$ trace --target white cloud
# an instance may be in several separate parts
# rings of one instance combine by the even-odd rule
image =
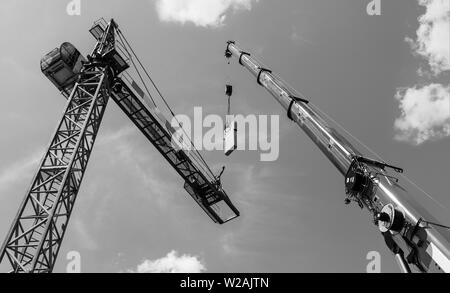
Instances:
[[[428,140],[433,140],[445,137],[450,135],[450,86],[445,87],[440,84],[432,84],[419,88],[416,87],[397,91],[396,99],[400,102],[401,117],[395,121],[395,128],[398,132],[396,138],[403,141],[412,141],[418,145]]]
[[[200,273],[206,271],[205,265],[199,260],[197,256],[186,255],[186,254],[179,256],[176,251],[172,251],[164,257],[156,260],[144,260],[141,264],[137,266],[136,270],[130,270],[127,272],[134,273]]]
[[[305,43],[310,45],[314,45],[316,44],[312,41],[306,38],[299,32],[297,27],[296,26],[292,26],[292,31],[290,37],[291,41],[295,42],[294,43],[299,45]]]
[[[223,25],[226,18],[226,14],[231,10],[233,11],[244,10],[250,10],[253,2],[257,2],[260,0],[156,0],[156,10],[161,21],[172,22],[177,22],[183,24],[187,22],[193,22],[196,26],[209,27],[217,27]]]
[[[439,74],[440,72],[450,70],[450,0],[419,0],[419,4],[426,7],[426,13],[418,18],[420,25],[417,31],[417,40],[414,41],[408,38],[406,40],[411,43],[416,53],[428,59],[431,68],[435,74]]]
[[[239,250],[236,244],[236,233],[230,232],[229,232],[225,234],[220,238],[221,247],[224,253],[228,256],[234,256],[238,254]]]
[[[39,162],[43,155],[43,149],[30,155],[26,158],[18,161],[6,166],[0,170],[0,190],[10,187],[10,185],[15,184],[19,181],[24,179],[29,180],[28,176],[32,173],[39,163]]]
[[[406,89],[398,89],[396,96],[402,116],[395,121],[396,137],[397,140],[412,142],[417,145],[421,144],[429,140],[435,140],[450,136],[450,86],[436,83],[432,83],[421,87],[417,86]],[[437,75],[450,70],[450,1],[446,0],[418,0],[419,4],[426,7],[426,12],[418,18],[419,24],[416,40],[407,39],[415,53],[427,59],[432,72]],[[426,69],[420,68],[417,72],[420,77],[424,78],[433,79],[433,74]]]
[[[45,154],[45,149],[38,148],[40,149],[35,152],[30,154],[26,157],[3,167],[0,171],[0,190],[4,189],[24,179],[24,175],[26,180],[30,180],[31,174],[38,171],[39,163],[42,158]],[[106,145],[116,145],[112,143],[118,141],[124,137],[129,135],[136,131],[134,127],[127,127],[119,130],[119,131],[105,135],[100,136],[100,137],[97,141],[97,145],[101,144]]]

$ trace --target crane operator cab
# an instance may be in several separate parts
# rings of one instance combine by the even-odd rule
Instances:
[[[59,89],[64,96],[68,97],[70,94],[74,86],[78,76],[86,59],[81,54],[72,44],[65,42],[60,47],[56,48],[44,56],[41,60],[41,70],[46,77]]]

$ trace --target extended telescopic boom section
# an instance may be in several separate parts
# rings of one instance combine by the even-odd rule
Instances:
[[[251,54],[240,49],[234,41],[228,41],[225,54],[227,58],[235,57],[239,62],[243,66],[255,76],[256,82],[267,90],[282,106],[286,111],[288,118],[297,124],[312,140],[322,152],[345,178],[345,187],[347,195],[346,203],[356,202],[360,207],[368,210],[383,236],[389,248],[394,254],[403,271],[409,272],[411,265],[416,271],[425,272],[450,272],[450,236],[447,229],[429,223],[438,223],[435,218],[409,196],[407,190],[398,184],[398,179],[389,173],[387,169],[391,169],[398,173],[403,173],[402,169],[385,163],[364,157],[348,140],[335,129],[329,126],[325,119],[316,108],[305,98],[296,96],[294,92],[268,68],[264,68]]]
[[[102,19],[94,23],[90,31],[96,40],[96,45],[91,54],[85,59],[71,43],[64,43],[41,59],[41,69],[43,73],[68,100],[66,108],[37,172],[14,220],[0,251],[0,262],[7,264],[11,273],[49,273],[53,270],[74,206],[102,120],[108,102],[111,97],[183,179],[185,189],[215,223],[223,224],[239,216],[239,212],[234,206],[223,188],[219,179],[214,176],[205,161],[196,150],[179,148],[174,136],[175,130],[158,109],[152,98],[141,89],[147,86],[141,77],[141,85],[134,81],[132,75],[127,72],[133,65],[140,77],[140,73],[134,63],[137,57],[113,19],[108,23]]]

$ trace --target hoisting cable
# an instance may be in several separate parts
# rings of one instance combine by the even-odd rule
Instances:
[[[421,219],[419,223],[421,222],[426,224],[428,225],[440,227],[446,229],[450,229],[450,226],[447,226],[440,224],[432,222],[431,222]]]
[[[137,73],[146,90],[146,91],[152,102],[157,109],[157,105],[154,100],[145,82],[142,77],[142,76],[135,63],[133,59],[133,57],[129,52],[121,36],[118,34],[119,37],[122,43],[123,47],[127,53],[133,65],[133,66]],[[203,163],[198,162],[198,156],[194,154],[194,160],[201,168],[202,169],[208,173],[208,171],[204,168]],[[182,127],[181,122],[180,124],[178,120],[177,121],[181,128]],[[207,166],[202,157],[200,157],[206,166]],[[183,132],[187,135],[185,131],[183,128]],[[195,149],[194,145],[193,148]],[[198,155],[202,156],[199,154],[198,154]],[[209,172],[213,172],[209,170],[210,171]],[[211,176],[210,179],[212,179]]]
[[[126,52],[128,53],[130,61],[132,62],[134,68],[135,68],[138,75],[140,79],[140,80],[144,86],[146,91],[152,102],[155,107],[157,107],[157,106],[154,100],[152,95],[151,95],[149,90],[140,73],[138,69],[137,71],[137,67],[131,55],[128,51],[126,47],[124,46],[123,46]],[[120,34],[118,34],[119,37],[122,42],[123,44],[123,42],[122,38]]]
[[[133,55],[137,60],[140,66],[144,71],[146,75],[153,85],[155,89],[156,90],[163,101],[165,105],[170,112],[173,118],[175,119],[182,129],[184,133],[187,137],[189,137],[187,133],[185,131],[181,124],[176,117],[176,116],[163,96],[156,84],[151,77],[135,52],[126,38],[120,30],[119,28],[118,30],[118,34],[121,40],[124,40],[126,44],[130,49],[133,54]],[[209,167],[193,144],[191,140],[190,141],[192,146],[195,151],[199,157],[196,158],[199,159],[205,164],[208,169],[209,170],[203,170],[206,171],[210,170],[209,171],[214,178],[213,173],[209,168]],[[139,75],[139,71],[135,65],[135,68]],[[144,84],[145,86],[145,82],[142,81]],[[200,166],[199,162],[197,162]]]
[[[231,100],[233,93],[233,87],[231,81],[231,58],[233,54],[230,50],[230,45],[235,43],[232,41],[227,41],[228,45],[225,52],[225,57],[227,58],[226,75],[226,89],[225,94],[227,97],[227,111],[225,117],[225,123],[223,133],[223,148],[225,156],[230,156],[238,147],[238,142],[237,133],[238,129],[235,119],[231,114]]]
[[[138,57],[134,52],[130,45],[123,34],[120,31],[120,35],[118,32],[119,37],[123,43],[125,42],[133,53],[134,56],[138,61],[141,66],[141,67],[145,72],[147,76],[152,82],[152,83],[165,103],[167,105],[166,106],[178,123],[187,137],[189,137],[188,136],[181,124],[176,118],[173,112],[168,104],[165,100],[158,88],[157,89],[156,85],[151,78],[143,65],[140,61]],[[210,172],[211,174],[212,175],[208,174],[211,180],[214,176],[212,172],[209,168],[209,167],[201,156],[196,149],[192,142],[193,141],[190,141],[193,147],[193,149],[197,152],[193,154],[196,155],[194,158],[196,162],[206,173]],[[141,81],[144,85],[146,89],[148,94],[151,96],[151,95],[144,81],[143,80],[139,71],[133,60],[133,57],[129,52],[126,47],[127,46],[123,46],[129,55],[130,59],[131,59],[135,69],[140,77],[141,77]],[[201,165],[205,164],[208,169],[209,170],[207,170]],[[204,162],[202,163],[198,162],[197,159],[199,159]],[[156,104],[152,98],[154,104],[156,108]],[[199,156],[200,158],[197,157]]]
[[[226,126],[225,124],[225,129],[227,129],[229,125],[230,121],[228,120],[231,114],[231,97],[233,93],[233,87],[230,80],[230,75],[227,68],[226,79],[226,93],[225,93],[227,97],[227,113],[225,118]],[[225,52],[225,56],[227,59],[227,64],[230,65],[231,61],[232,54],[230,50],[229,49],[229,45],[236,43],[233,41],[228,41],[228,45],[226,50]]]
[[[175,119],[182,129],[183,132],[185,133],[186,137],[190,137],[189,136],[185,131],[181,124],[176,117],[176,116],[172,110],[159,89],[142,63],[137,55],[134,51],[130,44],[119,28],[117,30],[120,39],[124,41],[127,46],[128,46],[134,57],[135,57],[143,71],[144,71],[147,77],[151,82],[153,86],[169,111],[174,119]],[[192,140],[189,139],[190,142],[196,155],[201,161],[206,169],[206,173],[210,173],[208,175],[211,179],[215,178],[214,174],[207,163],[206,162],[199,152],[195,147],[192,141]],[[200,165],[203,165],[198,162],[196,162]],[[146,84],[143,81],[144,85]],[[135,67],[137,71],[137,67]]]
[[[221,185],[221,178],[225,171],[226,167],[224,166],[223,166],[221,171],[217,177],[216,175],[216,182],[219,188],[220,186],[221,188],[222,183]]]

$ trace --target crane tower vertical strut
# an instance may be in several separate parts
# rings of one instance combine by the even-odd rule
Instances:
[[[175,131],[154,102],[147,89],[147,95],[141,88],[148,89],[133,59],[137,57],[127,41],[123,42],[123,36],[114,20],[107,22],[101,18],[91,27],[90,32],[96,40],[95,49],[85,58],[71,43],[64,43],[41,59],[41,71],[56,87],[67,100],[66,108],[39,168],[13,222],[0,251],[0,263],[6,263],[11,273],[49,273],[53,271],[74,206],[100,126],[108,102],[111,97],[124,113],[138,128],[182,178],[184,188],[196,202],[215,223],[223,224],[236,218],[240,215],[223,188],[219,179],[214,176],[206,162],[197,150],[192,151],[177,147],[173,144]],[[135,81],[128,70],[133,66],[141,80],[141,84]],[[145,72],[156,89],[155,84],[144,67]],[[167,107],[169,107],[158,88],[157,90]]]
[[[49,147],[30,188],[21,205],[12,227],[2,248],[1,258],[6,257],[11,265],[12,272],[33,272],[40,273],[51,272],[54,266],[80,187],[109,98],[109,89],[108,80],[110,76],[107,67],[100,67],[94,66],[81,73],[79,82],[75,86],[69,98],[65,111]]]

